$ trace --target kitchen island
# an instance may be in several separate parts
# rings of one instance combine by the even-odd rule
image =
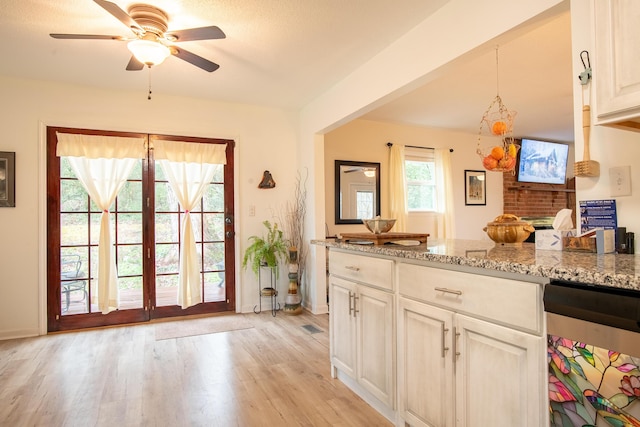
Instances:
[[[534,243],[524,243],[519,247],[497,245],[492,241],[464,240],[447,240],[429,239],[426,245],[408,247],[392,244],[378,245],[356,245],[334,239],[314,240],[312,244],[323,245],[330,248],[339,248],[366,254],[389,256],[409,260],[431,261],[446,264],[481,268],[489,270],[536,276],[547,278],[631,289],[640,290],[640,257],[627,254],[606,254],[600,255],[592,253],[543,250],[535,250]]]
[[[330,351],[333,376],[340,379],[396,425],[429,426],[477,425],[538,427],[548,425],[547,336],[543,299],[543,288],[551,279],[639,290],[635,256],[535,250],[535,245],[526,243],[519,247],[497,245],[490,241],[432,240],[420,246],[382,245],[359,245],[333,240],[311,242],[329,248]]]

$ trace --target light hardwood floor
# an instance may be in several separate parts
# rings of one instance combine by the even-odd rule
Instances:
[[[254,327],[247,329],[156,341],[155,329],[158,323],[151,323],[56,334],[34,338],[0,341],[0,426],[388,426],[392,425],[339,381],[330,378],[328,316],[305,313],[295,317],[279,312],[274,319],[269,311],[258,314],[230,314],[248,320]],[[323,331],[311,334],[302,325],[312,325]]]

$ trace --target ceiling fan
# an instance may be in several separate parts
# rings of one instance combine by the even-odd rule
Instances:
[[[106,0],[93,0],[100,6],[133,31],[134,37],[129,37],[106,35],[76,34],[50,34],[51,37],[58,39],[90,39],[128,41],[128,48],[133,54],[125,70],[134,71],[143,69],[145,65],[149,67],[160,64],[168,55],[173,55],[208,72],[212,72],[218,69],[219,65],[204,58],[175,45],[175,43],[188,41],[218,39],[222,39],[226,37],[223,31],[216,26],[212,26],[172,31],[168,31],[168,15],[159,8],[144,4],[135,4],[129,7],[127,13],[114,3]]]

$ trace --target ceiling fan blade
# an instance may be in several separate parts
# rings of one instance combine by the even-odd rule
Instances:
[[[183,60],[192,64],[208,72],[212,72],[218,69],[219,65],[208,60],[200,56],[175,46],[171,46],[171,50],[172,54]]]
[[[173,41],[177,42],[192,41],[197,40],[220,39],[226,38],[225,34],[218,26],[207,26],[209,27],[204,27],[180,30],[171,32],[166,34],[166,37]]]
[[[105,0],[94,0],[94,2],[101,6],[104,9],[111,14],[125,25],[136,33],[136,34],[145,32],[135,20],[129,16],[130,15],[119,7],[119,6],[112,2]]]
[[[101,35],[79,34],[63,34],[52,33],[50,36],[57,39],[88,39],[111,40],[126,40],[126,37],[107,35]]]
[[[144,64],[136,59],[135,56],[132,55],[130,60],[126,68],[127,71],[138,71],[143,69],[145,64]]]

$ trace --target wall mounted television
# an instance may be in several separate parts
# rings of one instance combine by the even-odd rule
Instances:
[[[522,138],[517,173],[517,181],[527,183],[565,184],[568,160],[568,145],[549,141]]]

